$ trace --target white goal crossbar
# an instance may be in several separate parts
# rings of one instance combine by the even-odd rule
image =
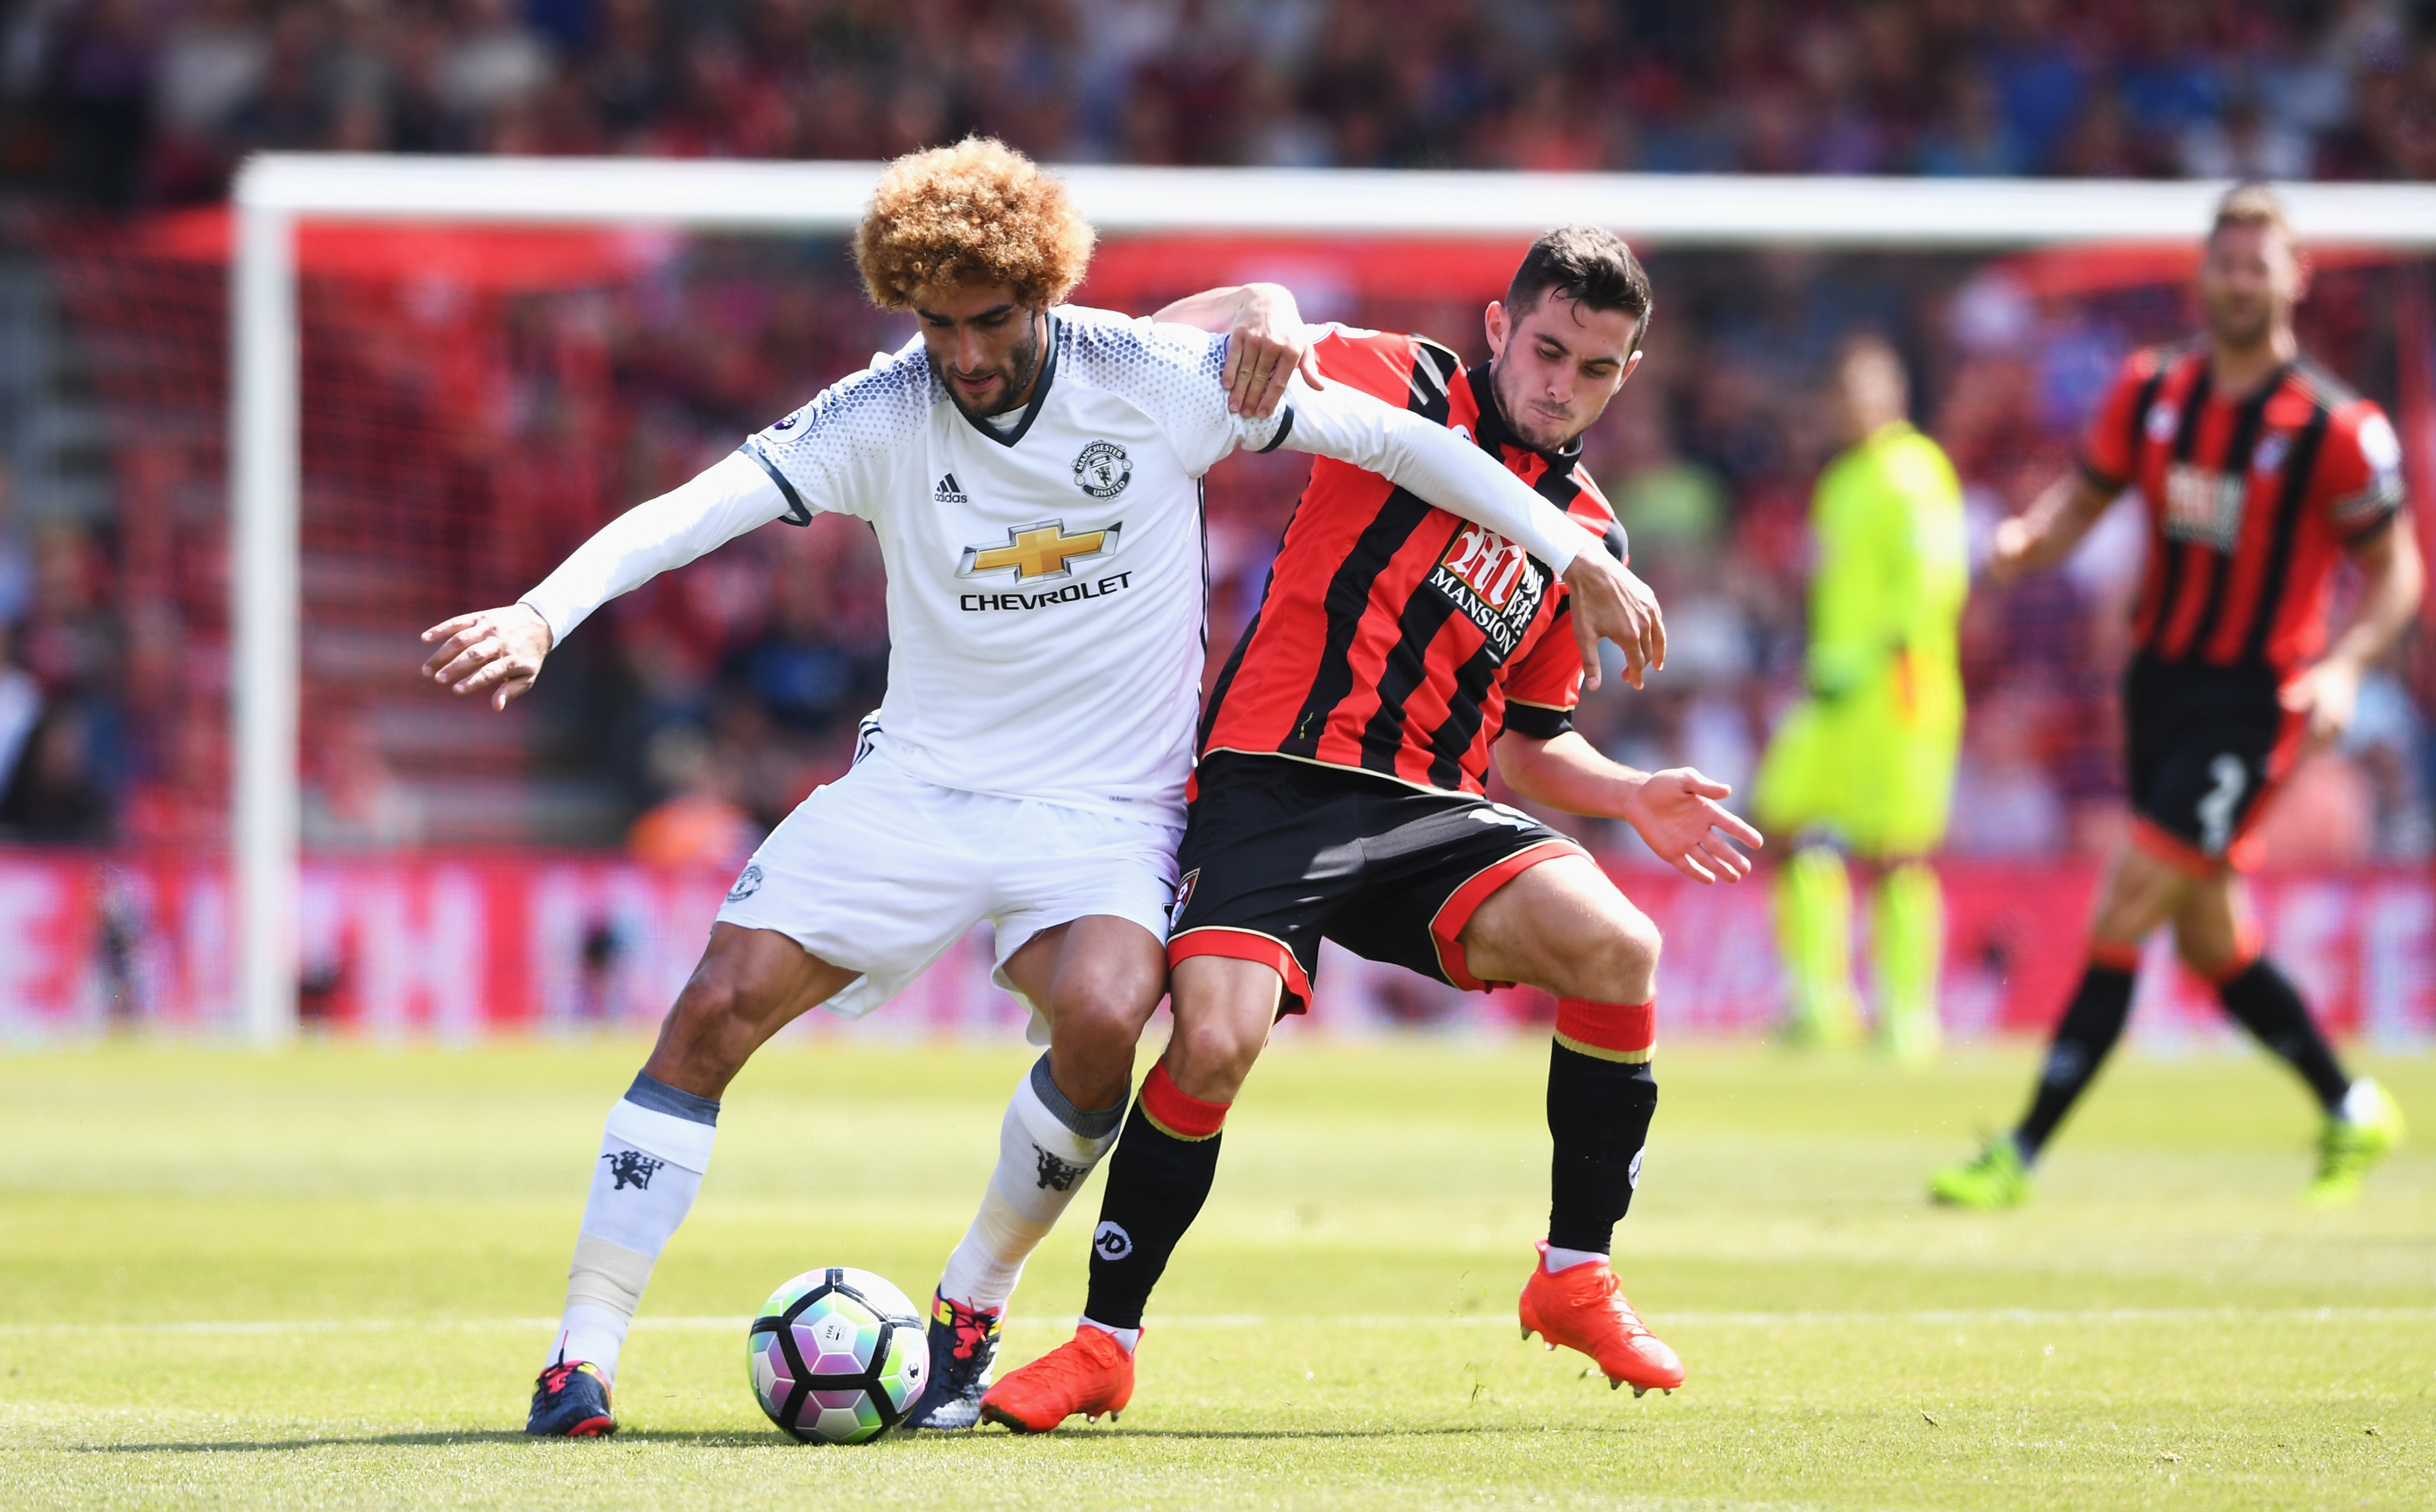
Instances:
[[[270,154],[250,158],[235,180],[235,230],[231,268],[232,702],[238,1017],[248,1039],[271,1047],[294,1035],[298,995],[300,370],[294,230],[298,221],[585,224],[736,232],[836,234],[858,220],[882,165],[870,163],[768,163]],[[1653,244],[1990,251],[2079,242],[2188,242],[2201,232],[2223,183],[1076,166],[1058,170],[1085,215],[1103,232],[1521,237],[1561,223],[1594,223]],[[2436,251],[2436,185],[2296,184],[2279,187],[2304,241],[2421,252]]]

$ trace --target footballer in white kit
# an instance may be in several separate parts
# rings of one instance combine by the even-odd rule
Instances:
[[[706,1165],[720,1092],[752,1050],[809,1003],[854,1017],[881,1006],[983,919],[994,923],[1000,983],[1027,998],[1045,1054],[1016,1090],[981,1211],[932,1298],[932,1379],[913,1417],[918,1427],[972,1423],[1005,1306],[1024,1260],[1115,1137],[1129,1083],[1133,1041],[1157,1002],[1203,660],[1207,584],[1199,478],[1236,446],[1302,450],[1355,463],[1521,543],[1560,574],[1596,542],[1476,447],[1433,422],[1342,386],[1314,389],[1296,378],[1270,416],[1230,412],[1226,336],[1056,303],[1079,276],[1089,235],[1052,179],[998,143],[966,142],[894,164],[857,244],[875,298],[914,308],[923,332],[759,433],[691,481],[605,526],[520,602],[539,627],[496,610],[434,627],[433,676],[502,704],[538,670],[540,658],[604,601],[764,523],[844,512],[872,524],[888,571],[888,687],[846,776],[813,792],[765,841],[731,888],[704,963],[671,1012],[651,1061],[611,1113],[570,1274],[566,1317],[534,1396],[530,1432],[586,1435],[614,1431],[608,1394],[623,1337],[655,1258],[689,1206]],[[1077,238],[1081,251],[1045,279],[994,265],[973,245]],[[1154,964],[1090,1002],[1088,941]],[[1030,374],[992,385],[968,374],[983,329]],[[1087,923],[1098,932],[1062,935],[1053,970],[1010,971],[1036,937]],[[1595,551],[1582,573],[1629,601],[1619,570]],[[976,236],[977,197],[1018,234]],[[893,254],[917,275],[874,273]],[[1011,402],[978,411],[966,391]]]

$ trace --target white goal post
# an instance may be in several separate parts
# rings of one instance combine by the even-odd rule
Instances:
[[[235,178],[231,287],[232,692],[237,1009],[247,1038],[272,1047],[294,1035],[298,1003],[300,352],[294,244],[299,220],[640,226],[701,232],[843,233],[859,219],[881,165],[266,154],[249,159]],[[1080,166],[1057,170],[1100,231],[1341,235],[1526,236],[1561,222],[1593,223],[1664,247],[1775,245],[1963,251],[2098,242],[2189,243],[2201,230],[2224,182],[1929,180]],[[2436,251],[2436,185],[2296,184],[2281,188],[2304,241],[2422,252]]]

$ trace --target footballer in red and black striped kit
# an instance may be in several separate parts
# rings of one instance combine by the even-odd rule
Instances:
[[[1027,1432],[1122,1404],[1148,1295],[1210,1189],[1226,1114],[1279,1016],[1306,1006],[1322,939],[1465,988],[1525,982],[1558,997],[1546,1102],[1554,1150],[1549,1233],[1518,1306],[1522,1330],[1589,1353],[1612,1384],[1670,1390],[1683,1382],[1682,1363],[1641,1323],[1607,1261],[1612,1229],[1629,1206],[1657,1093],[1650,1068],[1658,933],[1577,844],[1524,813],[1486,797],[1489,759],[1524,798],[1631,823],[1657,853],[1700,881],[1745,877],[1759,833],[1718,805],[1729,790],[1687,769],[1647,774],[1607,760],[1570,725],[1582,687],[1597,682],[1596,646],[1570,607],[1577,577],[1378,479],[1323,462],[1315,466],[1280,546],[1260,610],[1209,694],[1168,948],[1174,1032],[1119,1138],[1093,1245],[1089,1296],[1076,1340],[1000,1382],[983,1400],[983,1416]],[[1493,360],[1474,369],[1425,338],[1327,327],[1302,352],[1305,374],[1405,406],[1466,436],[1583,527],[1586,556],[1624,558],[1624,532],[1578,461],[1581,439],[1637,363],[1653,301],[1645,273],[1622,242],[1604,231],[1569,227],[1540,237],[1486,322]],[[1662,625],[1650,600],[1646,642],[1627,648],[1628,681],[1663,659]]]
[[[2400,443],[2384,414],[2300,353],[2291,321],[2306,274],[2280,204],[2264,186],[2249,185],[2225,197],[2205,244],[2198,284],[2208,332],[2185,350],[2139,352],[2126,361],[2087,432],[2079,471],[1998,531],[1989,573],[1994,582],[2062,561],[2121,494],[2136,494],[2148,518],[2148,559],[2132,622],[2134,653],[2123,683],[2132,840],[2103,885],[2082,983],[2060,1023],[2030,1108],[2016,1130],[1992,1141],[1977,1161],[1939,1172],[1930,1187],[1936,1199],[1978,1208],[2018,1203],[2039,1153],[2121,1034],[2143,943],[2158,926],[2170,923],[2183,962],[2217,984],[2224,1009],[2300,1073],[2325,1111],[2312,1200],[2331,1204],[2357,1196],[2365,1170],[2400,1138],[2400,1113],[2375,1083],[2347,1076],[2292,985],[2260,952],[2234,877],[2253,862],[2255,825],[2306,749],[2337,739],[2349,724],[2361,676],[2390,647],[2418,608],[2424,569],[2404,506]],[[2327,602],[2337,566],[2348,557],[2365,580],[2360,613],[2329,650]]]

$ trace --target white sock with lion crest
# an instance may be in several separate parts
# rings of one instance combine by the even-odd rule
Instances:
[[[948,1259],[938,1289],[941,1296],[983,1311],[1001,1311],[1013,1294],[1026,1260],[1071,1201],[1086,1177],[1115,1142],[1124,1106],[1122,1099],[1107,1109],[1079,1110],[1055,1086],[1045,1052],[1018,1085],[1002,1121],[1000,1156],[972,1225]]]
[[[592,1363],[605,1380],[613,1382],[626,1334],[655,1260],[694,1202],[711,1151],[719,1103],[669,1086],[642,1072],[609,1115],[570,1268],[565,1313],[545,1365],[580,1361]]]

